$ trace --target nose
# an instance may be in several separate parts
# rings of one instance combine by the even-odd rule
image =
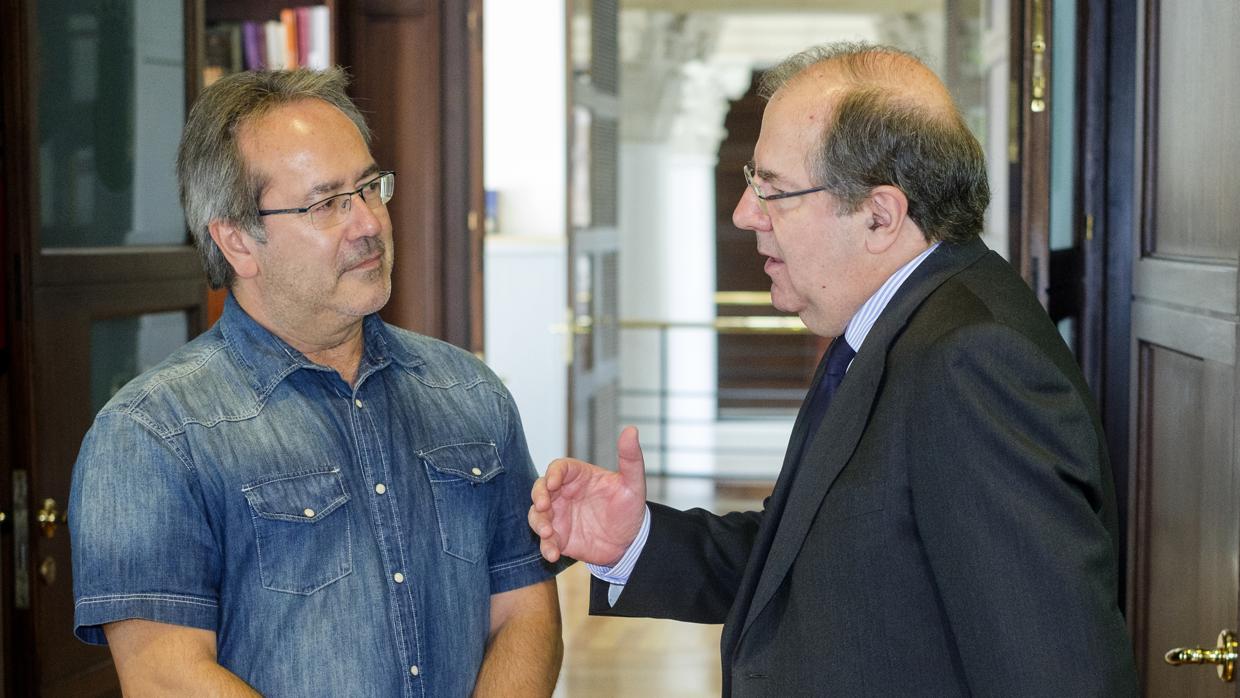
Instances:
[[[350,206],[349,217],[347,221],[349,238],[371,237],[379,234],[383,227],[384,221],[380,219],[381,215],[385,220],[388,214],[384,204],[372,209],[359,193],[350,198]]]
[[[772,229],[770,217],[763,212],[761,204],[751,187],[746,186],[734,209],[732,216],[733,224],[738,228],[751,230],[757,232],[768,232]]]

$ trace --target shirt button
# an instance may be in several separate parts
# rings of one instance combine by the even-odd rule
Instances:
[[[379,483],[375,485],[374,490],[376,493],[381,495],[386,492],[386,488],[383,483]]]
[[[402,573],[398,572],[393,575],[394,581],[399,584],[405,582],[405,577]]]
[[[313,518],[315,515],[315,511],[309,508],[305,508],[303,512],[306,518]]]
[[[354,402],[355,406],[360,409],[363,405],[362,401],[359,399],[355,399]]]
[[[473,475],[477,476],[481,476],[482,475],[482,471],[479,467],[474,467],[471,471]]]
[[[416,665],[414,665],[410,667],[410,671],[411,675],[415,676],[415,677],[419,675],[420,673],[419,667]]]

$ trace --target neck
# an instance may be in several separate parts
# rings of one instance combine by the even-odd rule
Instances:
[[[257,323],[317,364],[335,370],[345,382],[352,386],[356,379],[364,346],[363,324],[364,318],[350,318],[342,323],[338,317],[333,321],[323,318],[302,317],[283,313],[270,313],[260,299],[236,286],[232,291],[238,304]]]

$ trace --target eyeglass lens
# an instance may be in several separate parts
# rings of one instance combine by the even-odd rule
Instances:
[[[760,189],[752,171],[748,164],[743,167],[743,173],[747,184],[753,191],[757,198],[760,209],[764,215],[768,215],[767,204],[766,198]]]
[[[326,199],[311,207],[309,211],[312,225],[320,229],[328,228],[342,223],[347,217],[351,209],[352,199],[355,194],[360,195],[370,209],[377,209],[388,202],[393,197],[395,173],[386,173],[368,182],[357,191],[340,194]]]

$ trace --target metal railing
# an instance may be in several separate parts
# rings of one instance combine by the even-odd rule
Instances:
[[[672,321],[645,319],[620,319],[622,352],[634,345],[633,334],[653,332],[657,337],[657,386],[653,388],[625,386],[620,391],[622,405],[655,397],[655,409],[622,413],[622,423],[655,426],[659,439],[652,445],[647,438],[643,444],[648,456],[658,454],[657,467],[648,469],[649,474],[673,477],[710,478],[733,480],[773,480],[781,464],[795,410],[787,409],[772,418],[745,420],[720,420],[716,411],[709,411],[711,415],[674,415],[672,400],[708,401],[717,407],[720,394],[717,381],[715,390],[687,390],[672,388],[672,337],[673,333],[706,332],[714,335],[712,342],[720,335],[809,335],[809,331],[798,317],[790,316],[723,316],[707,321]],[[712,430],[715,436],[743,422],[763,435],[760,443],[749,443],[744,446],[712,444],[707,447],[675,442],[672,431],[693,428]],[[704,470],[676,468],[671,459],[673,455],[683,458],[687,456],[706,457],[714,460],[750,458],[769,461],[770,467],[748,469],[709,468]],[[800,400],[805,391],[773,388],[747,388],[750,397],[760,399],[764,396],[776,401]],[[769,294],[747,294],[749,302],[740,302],[730,294],[717,294],[716,302],[729,305],[749,305],[770,304]],[[762,422],[769,424],[764,430],[755,426]]]

